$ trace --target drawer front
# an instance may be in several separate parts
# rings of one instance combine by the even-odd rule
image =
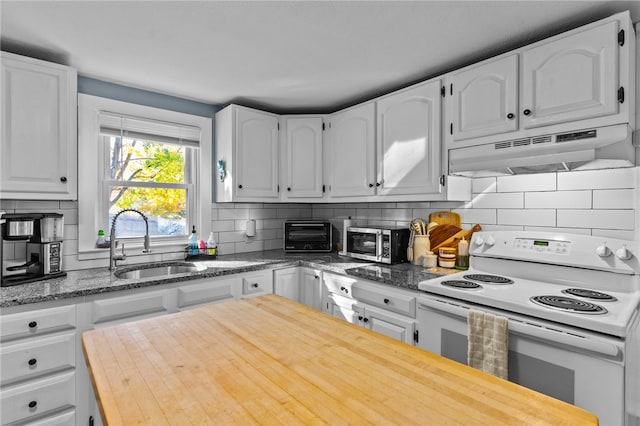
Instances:
[[[41,335],[52,332],[68,329],[72,329],[76,327],[76,309],[75,305],[64,306],[40,310],[17,313],[8,315],[0,316],[0,335],[2,341]]]
[[[5,424],[27,419],[31,417],[43,415],[54,410],[62,410],[66,408],[73,408],[75,404],[75,373],[68,373],[41,380],[33,381],[25,385],[3,388],[0,392],[1,423]]]
[[[381,288],[365,285],[358,283],[353,286],[353,297],[360,301],[411,317],[415,319],[416,313],[416,297],[412,295],[401,294]]]
[[[177,288],[177,305],[179,310],[181,310],[205,304],[214,303],[227,300],[234,299],[237,291],[236,289],[240,282],[235,278],[231,279],[226,279],[218,281],[214,281],[181,287]]]
[[[273,282],[271,278],[271,273],[266,273],[262,272],[258,274],[247,275],[242,278],[242,293],[244,297],[248,297],[257,296],[262,294],[273,293]]]
[[[169,312],[169,302],[168,293],[166,290],[134,294],[120,297],[94,301],[92,305],[93,321],[94,324],[119,320],[124,318],[142,316],[154,314],[163,314]]]
[[[25,424],[25,426],[73,426],[77,424],[75,420],[76,416],[75,410],[74,410],[59,414],[44,418]]]
[[[46,374],[61,370],[75,367],[75,333],[68,333],[63,335],[28,340],[22,343],[6,344],[0,347],[0,374],[1,384],[5,385],[9,383]]]
[[[353,297],[352,290],[353,285],[356,281],[356,279],[348,277],[325,273],[323,275],[323,282],[326,289],[329,293],[333,293],[338,294],[345,297]]]

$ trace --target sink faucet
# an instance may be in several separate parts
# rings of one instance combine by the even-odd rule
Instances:
[[[122,213],[127,212],[133,212],[139,214],[144,219],[145,225],[145,229],[144,246],[143,253],[151,253],[150,244],[149,231],[148,218],[141,212],[135,209],[128,209],[124,209],[117,213],[113,218],[110,233],[110,249],[109,260],[110,258],[109,270],[113,270],[116,268],[118,260],[126,260],[126,255],[124,251],[124,243],[122,246],[122,254],[118,255],[114,254],[115,248],[115,232],[116,220]]]

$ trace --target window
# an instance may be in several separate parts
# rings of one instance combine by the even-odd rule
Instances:
[[[79,94],[79,156],[82,160],[79,166],[79,254],[95,251],[95,240],[98,228],[109,234],[114,216],[122,210],[131,209],[138,210],[147,216],[153,252],[169,250],[172,246],[183,246],[192,225],[200,229],[209,228],[211,195],[211,175],[210,160],[211,130],[211,119]],[[141,244],[145,231],[145,225],[141,216],[132,212],[125,212],[118,217],[115,236],[126,243],[127,248]],[[86,225],[82,223],[83,217],[87,219]],[[126,249],[129,255],[134,250]]]

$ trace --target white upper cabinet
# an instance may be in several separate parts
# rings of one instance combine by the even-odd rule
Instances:
[[[610,21],[595,27],[524,50],[522,57],[523,79],[522,120],[525,128],[544,126],[552,124],[578,120],[617,113],[619,104],[617,96],[619,86],[618,41],[619,21]]]
[[[73,200],[77,199],[77,76],[75,69],[60,65],[2,52],[2,133],[0,147],[0,198],[11,199],[38,199]]]
[[[478,65],[452,75],[446,88],[451,96],[453,112],[449,131],[454,141],[513,131],[518,129],[518,56],[514,54],[500,59]]]
[[[326,145],[325,168],[328,178],[328,189],[330,198],[371,196],[375,194],[375,102],[369,102],[334,114],[330,116],[328,141]]]
[[[231,105],[216,113],[216,202],[235,201],[275,201],[279,198],[278,187],[278,115],[235,105]],[[222,173],[219,165],[222,161]]]
[[[284,136],[284,146],[283,153],[284,175],[282,179],[283,187],[282,195],[284,199],[311,198],[323,198],[323,122],[321,117],[285,117],[281,120]]]
[[[440,192],[441,160],[441,80],[426,82],[384,97],[377,101],[377,178],[375,184],[378,195],[413,194],[431,194]]]

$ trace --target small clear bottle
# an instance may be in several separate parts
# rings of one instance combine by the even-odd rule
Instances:
[[[195,225],[192,228],[191,234],[188,240],[188,253],[191,255],[197,255],[199,252],[199,247],[197,235]]]
[[[109,248],[109,242],[106,238],[105,235],[104,230],[100,229],[98,232],[98,237],[96,243],[96,247],[99,248]]]

